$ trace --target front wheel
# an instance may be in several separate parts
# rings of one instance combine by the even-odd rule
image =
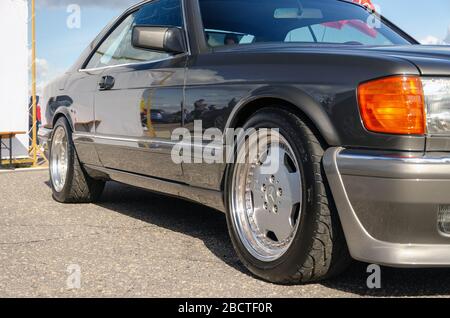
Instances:
[[[265,108],[250,118],[243,128],[250,133],[237,144],[235,163],[228,166],[226,187],[227,203],[227,221],[232,242],[241,260],[252,273],[270,282],[286,284],[311,282],[330,277],[344,270],[350,259],[339,220],[333,208],[333,202],[327,188],[321,162],[324,151],[315,134],[302,120],[289,112],[274,108]]]
[[[65,118],[60,118],[56,123],[54,128],[50,150],[50,157],[49,161],[50,177],[52,188],[53,196],[56,201],[63,203],[88,203],[97,201],[103,191],[105,185],[105,181],[96,180],[92,179],[84,170],[78,158],[72,138],[72,132]]]

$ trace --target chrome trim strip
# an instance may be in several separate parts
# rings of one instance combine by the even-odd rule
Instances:
[[[356,154],[346,154],[338,153],[338,159],[362,160],[373,161],[390,161],[407,163],[420,164],[450,164],[450,155],[447,157],[438,158],[436,157],[429,157],[425,156],[421,157],[406,157],[408,158],[401,157],[379,156],[366,155]]]
[[[396,157],[392,156],[355,153],[344,152],[344,148],[339,148],[336,156],[337,164],[342,175],[385,178],[392,179],[436,179],[445,180],[450,179],[450,157],[442,156],[444,157],[434,157],[427,155],[415,157]]]
[[[188,147],[195,147],[199,145],[192,143],[181,143],[177,141],[169,141],[157,139],[153,139],[143,138],[143,139],[123,137],[117,137],[102,135],[98,135],[87,133],[73,133],[74,139],[84,138],[88,138],[113,141],[124,142],[136,143],[143,142],[153,144],[160,144],[172,146],[178,145]],[[202,144],[202,149],[212,149],[216,150],[221,148],[219,147],[215,147],[208,145]]]

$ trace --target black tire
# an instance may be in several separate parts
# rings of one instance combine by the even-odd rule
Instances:
[[[253,115],[244,126],[243,129],[254,128],[278,128],[280,132],[292,146],[300,166],[303,177],[303,193],[305,198],[302,210],[299,227],[287,252],[278,259],[272,262],[263,262],[252,256],[241,241],[234,224],[230,208],[232,206],[231,201],[230,187],[235,166],[234,164],[228,166],[225,187],[227,210],[227,222],[232,242],[239,257],[246,267],[255,275],[269,282],[281,284],[290,284],[307,283],[327,279],[340,273],[347,268],[351,260],[341,225],[326,180],[322,164],[324,149],[315,133],[304,121],[287,111],[272,107],[262,109]]]
[[[64,203],[91,203],[97,201],[103,192],[105,186],[105,182],[100,180],[95,180],[88,175],[82,166],[79,159],[73,142],[71,129],[67,121],[64,117],[60,117],[57,121],[54,127],[54,132],[59,127],[63,128],[67,137],[67,148],[68,164],[65,182],[64,186],[61,191],[57,191],[53,182],[53,178],[50,177],[54,199],[59,202]],[[52,159],[52,153],[53,141],[50,147],[50,162]]]

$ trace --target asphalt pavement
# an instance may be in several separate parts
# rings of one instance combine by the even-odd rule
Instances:
[[[366,282],[369,275],[366,271],[368,264],[355,262],[346,273],[335,279],[317,284],[289,286],[282,286],[266,283],[252,276],[240,263],[234,252],[227,233],[225,217],[222,213],[188,202],[151,193],[116,183],[109,183],[99,203],[83,205],[65,205],[57,203],[51,198],[47,171],[26,172],[0,172],[0,297],[304,297],[419,296],[450,296],[450,269],[403,269],[381,268],[381,289],[369,289]]]

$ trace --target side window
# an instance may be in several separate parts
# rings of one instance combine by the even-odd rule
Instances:
[[[225,45],[244,44],[253,43],[255,37],[251,35],[242,34],[219,30],[213,30],[205,29],[206,38],[208,45],[212,47],[216,47]]]
[[[313,25],[311,27],[316,36],[321,42],[330,43],[343,43],[369,45],[389,45],[391,42],[380,32],[376,29],[369,26],[366,21],[355,19],[350,20],[343,20],[334,22],[324,23],[320,25]]]
[[[169,57],[168,53],[139,49],[132,46],[132,30],[135,25],[160,26],[183,27],[181,0],[155,0],[145,5],[139,10],[126,17],[104,41],[93,55],[86,67],[87,69],[133,63],[145,62],[149,62]]]
[[[136,17],[136,24],[141,25],[166,26],[178,27],[182,27],[183,25],[182,11],[181,0],[154,0],[141,8],[138,13]]]
[[[287,35],[285,41],[286,42],[314,42],[313,34],[308,27],[303,27],[290,31]]]

